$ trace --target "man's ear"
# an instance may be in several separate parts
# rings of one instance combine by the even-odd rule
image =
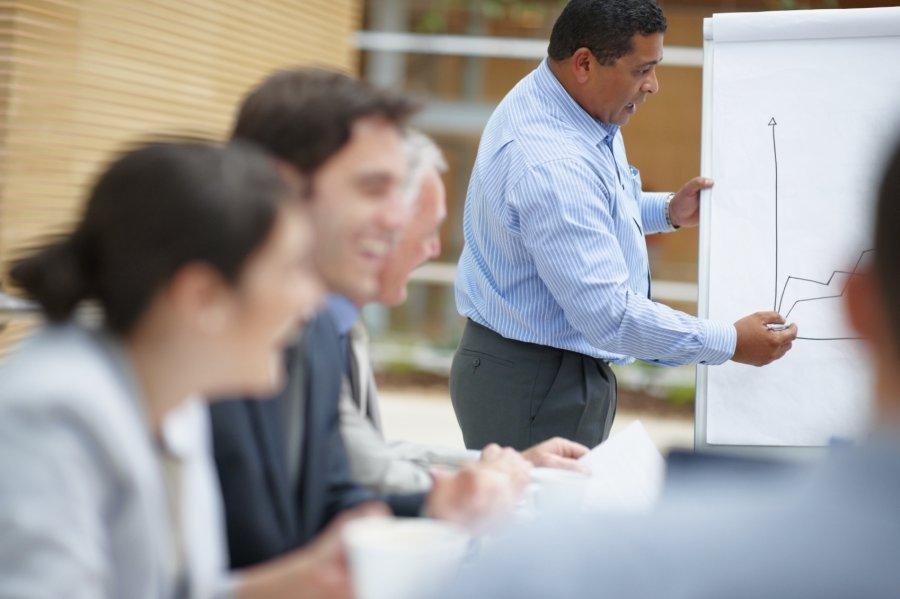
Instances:
[[[208,335],[216,335],[222,333],[228,325],[232,315],[233,297],[231,287],[218,271],[205,264],[199,263],[191,263],[180,268],[173,277],[166,294],[171,305],[184,323]]]
[[[851,275],[844,292],[844,300],[845,312],[853,329],[863,338],[871,338],[877,335],[877,328],[881,325],[880,321],[882,314],[877,292],[877,284],[870,272],[866,271]]]
[[[584,84],[589,80],[590,72],[593,67],[593,54],[588,48],[583,47],[576,50],[573,54],[570,60],[570,67],[575,80],[580,84]]]

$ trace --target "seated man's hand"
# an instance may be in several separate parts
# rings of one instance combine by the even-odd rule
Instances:
[[[569,470],[586,474],[590,474],[590,469],[577,460],[588,453],[589,449],[581,444],[559,437],[555,437],[536,445],[522,452],[522,456],[532,464],[537,467],[552,468]]]
[[[473,465],[477,468],[485,468],[492,469],[507,475],[517,493],[521,493],[531,481],[531,471],[532,465],[523,455],[511,448],[503,447],[493,443],[488,445],[482,450],[480,459]]]
[[[521,494],[507,473],[495,468],[481,466],[477,463],[466,466],[456,472],[433,470],[434,484],[426,500],[425,511],[426,516],[456,523],[467,527],[476,529],[509,512],[513,509]]]

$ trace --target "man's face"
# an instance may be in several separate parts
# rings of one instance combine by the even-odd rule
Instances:
[[[395,125],[379,117],[368,117],[359,120],[353,125],[349,142],[316,172],[312,178],[313,216],[316,227],[316,262],[329,290],[346,296],[356,303],[362,303],[377,293],[379,273],[400,229],[408,215],[402,199],[401,187],[406,175],[406,162],[401,134]]]
[[[607,124],[625,125],[636,111],[638,106],[644,102],[649,94],[656,93],[659,89],[655,68],[663,56],[663,35],[659,33],[647,35],[636,34],[632,39],[633,50],[609,65],[601,65],[591,53],[585,60],[591,61],[586,76],[585,88],[581,98],[582,107],[592,116]]]
[[[413,204],[412,213],[407,224],[404,228],[396,245],[389,254],[380,278],[380,292],[375,300],[389,306],[401,305],[407,298],[407,284],[411,273],[417,267],[440,254],[440,243],[439,230],[446,216],[445,187],[437,170],[432,168],[426,173],[418,196]]]

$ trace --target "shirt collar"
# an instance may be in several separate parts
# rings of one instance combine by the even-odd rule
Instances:
[[[546,57],[536,69],[534,77],[537,85],[547,99],[562,110],[563,115],[575,125],[579,130],[584,132],[594,141],[598,143],[613,139],[618,131],[618,125],[604,123],[588,114],[565,89],[551,70]]]
[[[343,336],[348,334],[359,317],[359,311],[352,301],[343,295],[335,294],[330,294],[326,301],[326,308],[334,321],[336,327],[339,334]]]

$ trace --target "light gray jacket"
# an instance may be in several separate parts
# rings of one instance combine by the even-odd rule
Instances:
[[[0,597],[90,597],[165,598],[176,596],[171,522],[161,466],[142,409],[131,369],[118,343],[110,336],[73,325],[47,327],[22,343],[0,367]],[[184,491],[194,498],[194,513],[209,514],[185,519],[186,551],[198,554],[198,540],[210,557],[202,559],[206,573],[199,578],[189,573],[191,596],[210,596],[224,581],[224,551],[215,512],[220,500],[209,465],[208,434],[195,425],[206,423],[205,408],[197,403],[171,432],[186,457]]]
[[[430,489],[432,480],[428,470],[433,466],[456,467],[466,462],[478,459],[479,452],[399,441],[386,442],[381,425],[381,417],[378,392],[369,362],[368,337],[362,324],[358,322],[351,333],[351,357],[353,381],[345,380],[342,389],[340,404],[341,432],[348,455],[351,475],[355,482],[380,494],[402,494],[422,492]]]

